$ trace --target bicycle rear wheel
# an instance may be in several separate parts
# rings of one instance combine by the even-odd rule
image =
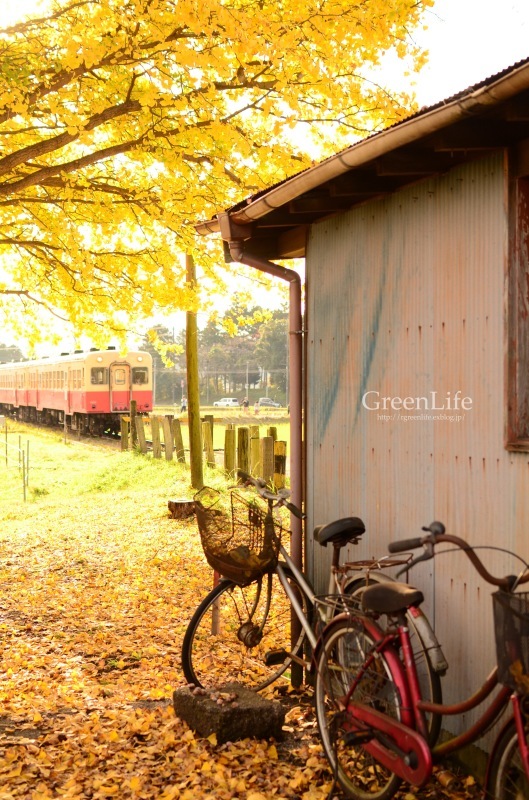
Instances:
[[[427,651],[424,646],[414,622],[413,616],[408,612],[407,623],[421,692],[422,700],[442,705],[442,687],[440,675],[434,669]],[[442,714],[425,714],[428,731],[428,742],[431,748],[436,744],[441,729]],[[360,609],[361,605],[361,596],[365,588],[376,583],[373,579],[362,579],[349,584],[345,590],[348,595],[358,599]],[[379,623],[380,627],[385,628],[385,622]]]
[[[503,731],[493,754],[489,768],[485,791],[486,800],[524,800],[529,797],[529,779],[525,772],[520,753],[516,728],[514,720],[512,720]]]
[[[270,573],[245,587],[224,578],[204,599],[191,619],[184,637],[182,651],[182,667],[187,681],[197,686],[217,685],[235,682],[257,691],[264,688],[282,676],[289,678],[293,655],[302,657],[306,635],[302,628],[293,646],[291,640],[291,605],[276,573]],[[286,567],[282,567],[298,598],[308,622],[312,620],[312,605],[295,578]]]
[[[338,620],[326,632],[316,658],[315,704],[317,720],[324,751],[336,779],[346,795],[354,800],[389,800],[399,788],[401,781],[396,775],[378,763],[354,738],[354,728],[345,707],[349,691],[354,678],[374,644],[374,640],[364,626],[360,617]],[[401,719],[401,704],[399,691],[394,681],[391,668],[384,656],[380,654],[365,671],[350,699],[373,707],[387,715],[397,719]]]

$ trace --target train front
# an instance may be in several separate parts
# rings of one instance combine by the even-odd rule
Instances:
[[[120,426],[120,417],[124,414],[129,414],[131,410],[131,402],[135,401],[137,414],[146,414],[152,411],[153,391],[152,357],[148,352],[130,352],[121,358],[116,352],[104,351],[90,354],[88,370],[89,389],[87,393],[87,414],[112,420],[110,427],[117,432]]]

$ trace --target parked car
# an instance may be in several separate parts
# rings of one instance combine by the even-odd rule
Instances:
[[[267,397],[261,397],[263,398],[259,398],[259,406],[262,407],[273,407],[277,408],[282,407],[280,403]]]
[[[222,407],[226,408],[233,407],[239,407],[240,404],[238,398],[223,398],[218,400],[213,403],[214,407]]]

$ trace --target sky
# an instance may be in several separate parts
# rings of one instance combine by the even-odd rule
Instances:
[[[478,83],[529,56],[529,0],[504,0],[503,4],[496,0],[437,0],[433,8],[426,12],[424,20],[428,30],[414,32],[414,39],[421,46],[429,50],[429,62],[419,75],[413,76],[414,88],[420,106],[432,105]],[[25,13],[38,10],[38,0],[0,0],[0,27],[16,22]],[[400,90],[410,86],[402,86],[402,78],[397,79],[390,72],[386,77],[389,83],[394,79],[396,83],[392,88]],[[185,317],[179,314],[174,323],[179,328]],[[244,289],[251,290],[253,285],[245,281]],[[272,296],[276,292],[268,292],[268,297],[275,306]],[[269,305],[264,296],[260,301],[262,305]]]

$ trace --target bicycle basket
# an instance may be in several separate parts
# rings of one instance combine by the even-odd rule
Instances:
[[[494,619],[499,682],[511,688],[521,694],[529,694],[529,592],[513,593],[498,591],[493,594]]]
[[[215,503],[208,505],[201,502],[200,491],[195,498],[195,510],[203,549],[206,559],[211,567],[222,575],[240,584],[246,584],[273,570],[277,564],[282,530],[281,524],[264,510],[258,506],[253,498],[249,501],[237,492],[231,492],[229,512],[215,507]]]

